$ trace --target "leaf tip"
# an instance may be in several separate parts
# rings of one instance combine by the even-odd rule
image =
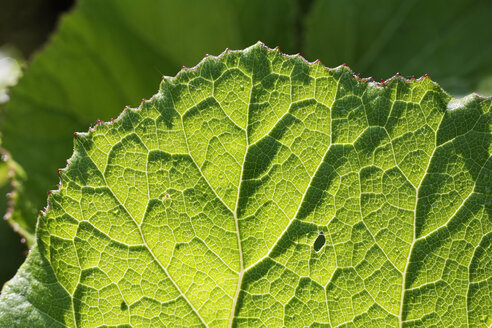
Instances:
[[[256,46],[260,46],[264,48],[269,48],[260,40],[258,40],[255,45]]]

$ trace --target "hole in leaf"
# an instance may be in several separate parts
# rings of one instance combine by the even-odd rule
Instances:
[[[323,232],[320,232],[313,245],[315,251],[318,252],[325,244],[326,240],[325,236]]]
[[[120,306],[120,309],[123,311],[127,310],[128,306],[127,305],[123,300]]]

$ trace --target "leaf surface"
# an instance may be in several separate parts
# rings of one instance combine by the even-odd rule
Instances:
[[[308,64],[301,56],[286,56],[259,43],[243,51],[227,51],[218,57],[208,56],[194,69],[184,69],[174,78],[163,78],[159,92],[137,109],[127,109],[113,123],[99,123],[87,133],[77,135],[68,167],[61,171],[61,188],[50,195],[48,208],[39,218],[36,245],[16,277],[4,287],[0,301],[0,325],[5,327],[26,326],[154,326],[334,327],[465,326],[486,327],[491,324],[492,302],[492,189],[491,101],[473,95],[459,100],[451,97],[427,77],[409,81],[397,76],[382,84],[355,78],[348,67],[328,69],[318,62]]]

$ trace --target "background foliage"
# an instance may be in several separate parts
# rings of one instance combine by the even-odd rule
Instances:
[[[398,72],[406,76],[429,74],[446,90],[457,96],[477,90],[483,95],[492,95],[492,29],[486,28],[492,17],[492,4],[486,0],[436,1],[380,1],[376,7],[372,2],[357,0],[344,1],[328,0],[298,1],[279,0],[271,1],[250,0],[214,1],[187,0],[183,1],[79,0],[71,11],[63,16],[49,42],[31,57],[34,50],[39,48],[54,25],[56,14],[70,7],[70,2],[59,2],[56,6],[39,1],[4,1],[0,10],[1,43],[13,45],[23,57],[29,57],[28,68],[17,86],[10,90],[11,99],[2,109],[1,123],[2,145],[19,165],[15,172],[17,188],[11,201],[10,222],[24,233],[27,240],[31,240],[37,212],[45,206],[48,189],[56,189],[58,168],[63,167],[72,150],[71,134],[75,131],[85,131],[98,120],[108,120],[117,115],[125,105],[136,106],[142,94],[149,97],[155,92],[162,75],[175,75],[182,65],[194,65],[207,53],[218,54],[226,48],[243,48],[261,40],[271,47],[279,45],[285,53],[301,53],[309,60],[320,59],[326,66],[333,67],[346,62],[356,73],[384,80]],[[3,281],[11,274],[23,257],[19,244],[4,226],[1,239],[4,243],[2,253],[17,254],[17,260],[2,258]],[[6,178],[7,169],[2,169],[3,192],[9,189]]]

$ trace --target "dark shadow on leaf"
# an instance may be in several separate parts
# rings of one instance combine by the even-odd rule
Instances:
[[[490,166],[490,156],[489,152],[491,141],[490,120],[492,119],[490,112],[483,113],[490,105],[490,99],[475,99],[465,107],[450,111],[446,111],[437,135],[437,145],[441,147],[436,149],[418,193],[418,198],[416,218],[416,237],[420,237],[429,226],[428,218],[432,211],[438,211],[442,214],[442,209],[439,208],[444,186],[450,183],[449,179],[458,179],[447,174],[447,170],[459,160],[464,160],[465,172],[471,176],[471,182],[476,184],[475,191],[484,193],[486,186],[492,186],[492,176]],[[452,202],[451,206],[460,206],[461,197],[455,196],[454,201],[450,191],[448,193],[446,202]],[[453,181],[464,183],[465,181]]]
[[[285,252],[293,247],[298,248],[299,246],[299,240],[307,237],[305,236],[309,236],[313,237],[319,235],[319,227],[314,224],[300,221],[295,219],[288,228],[287,230],[274,247],[270,255],[271,258],[275,258],[281,256]]]
[[[389,141],[386,133],[383,128],[376,126],[372,126],[367,129],[364,132],[356,141],[353,145],[359,154],[359,157],[370,158],[373,156],[375,151],[381,144],[385,139]]]
[[[243,183],[240,190],[239,207],[240,209],[245,208],[248,200],[268,178],[267,171],[280,164],[273,164],[274,161],[277,155],[284,146],[278,141],[287,132],[289,128],[296,120],[292,115],[287,114],[275,127],[268,135],[249,148],[245,161],[243,171]]]
[[[474,193],[466,202],[446,226],[442,227],[425,238],[417,241],[410,256],[405,284],[406,289],[411,288],[414,283],[418,278],[420,273],[424,272],[430,268],[425,265],[430,261],[426,258],[434,254],[439,253],[439,249],[452,240],[457,241],[453,236],[459,235],[471,227],[472,223],[483,209],[484,203],[487,202],[482,194]],[[467,252],[472,252],[476,245],[471,244],[463,239],[459,247],[455,245],[453,249],[449,251],[453,258],[467,258]],[[482,216],[482,220],[492,221],[492,215],[490,208],[485,205],[486,213]],[[485,235],[482,240],[482,244],[487,243],[487,238]],[[463,252],[463,254],[457,254],[456,252]],[[477,226],[482,226],[477,221]],[[471,271],[474,266],[472,261]],[[488,162],[492,164],[492,160]],[[489,202],[491,202],[490,195]],[[488,242],[490,243],[490,237]]]
[[[164,96],[161,100],[153,102],[157,107],[160,114],[157,120],[157,124],[160,120],[165,123],[166,128],[170,129],[170,130],[174,128],[175,122],[179,120],[179,115],[174,107],[174,105],[171,98]]]
[[[348,154],[355,149],[350,145],[332,145],[312,180],[312,182],[307,191],[303,202],[297,215],[297,219],[304,219],[311,214],[322,201],[325,192],[334,181],[334,180],[338,175],[336,170],[347,162]]]

